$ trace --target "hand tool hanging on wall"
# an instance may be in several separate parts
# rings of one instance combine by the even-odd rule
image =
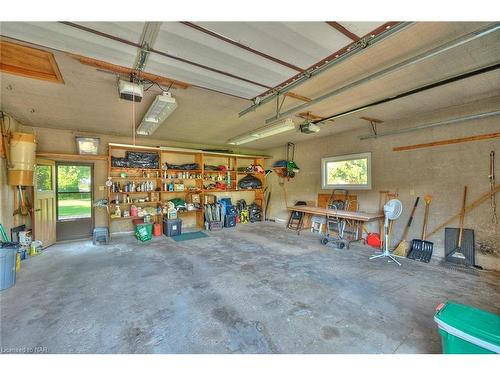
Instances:
[[[425,205],[424,218],[421,237],[421,240],[415,239],[412,240],[411,248],[407,256],[408,258],[428,263],[431,259],[433,248],[433,243],[429,241],[426,241],[426,231],[428,219],[429,211],[429,207],[432,201],[432,196],[426,195],[424,197]]]
[[[13,216],[17,215],[26,216],[30,213],[30,209],[27,206],[25,202],[24,193],[21,186],[19,185],[18,184],[19,200],[19,208],[15,209],[13,213]]]
[[[417,197],[414,204],[413,208],[411,212],[410,217],[402,235],[402,238],[400,242],[394,251],[393,254],[399,256],[406,257],[408,252],[410,248],[410,245],[408,241],[406,241],[407,236],[413,219],[414,214],[418,205],[420,197]]]
[[[495,184],[496,184],[495,179],[495,151],[491,151],[490,154],[489,175],[490,185],[490,189],[491,197],[490,195],[492,214],[492,221],[494,224],[498,224],[498,220],[496,210],[496,196],[494,192]]]

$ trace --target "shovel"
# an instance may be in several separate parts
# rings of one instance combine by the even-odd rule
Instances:
[[[428,263],[431,259],[433,248],[433,243],[425,240],[426,238],[426,230],[428,218],[429,208],[430,204],[432,200],[432,196],[428,195],[424,196],[425,203],[424,220],[423,224],[421,240],[416,239],[412,240],[411,248],[408,254],[408,258]]]
[[[410,227],[413,219],[414,214],[416,210],[419,200],[420,197],[417,197],[415,201],[414,206],[411,212],[407,225],[404,230],[402,237],[402,239],[396,248],[393,253],[393,255],[399,256],[406,257],[408,252],[410,248],[410,244],[406,239]]]

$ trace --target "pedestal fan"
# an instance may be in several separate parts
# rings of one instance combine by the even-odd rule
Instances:
[[[384,250],[382,254],[374,255],[370,257],[370,259],[381,258],[387,257],[396,263],[400,266],[402,266],[390,252],[389,247],[388,238],[389,220],[395,220],[401,215],[402,211],[402,203],[397,199],[391,199],[383,206],[385,218],[384,223]]]

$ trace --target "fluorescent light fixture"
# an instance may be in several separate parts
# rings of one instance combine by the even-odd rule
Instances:
[[[177,107],[176,99],[172,97],[169,92],[165,92],[162,94],[157,96],[149,108],[140,124],[136,129],[136,133],[140,135],[151,135],[165,120]]]
[[[275,135],[284,132],[295,129],[295,125],[292,119],[288,118],[288,119],[282,121],[268,126],[263,127],[254,131],[250,133],[235,137],[229,140],[228,143],[234,145],[239,145],[257,140],[263,138]]]
[[[78,137],[77,135],[76,140],[78,152],[81,155],[97,155],[98,153],[99,144],[100,140],[99,138],[91,137]]]

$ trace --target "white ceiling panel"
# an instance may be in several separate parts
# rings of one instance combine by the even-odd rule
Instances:
[[[264,90],[262,87],[214,72],[208,71],[202,68],[188,64],[156,54],[152,53],[149,57],[146,70],[151,73],[187,82],[194,85],[230,94],[245,98],[250,98],[259,94]]]
[[[130,67],[133,65],[137,52],[137,48],[69,26],[56,22],[2,22],[0,25],[0,34],[6,36],[35,44],[96,59],[123,66]]]
[[[344,27],[351,32],[357,35],[358,37],[362,37],[366,35],[377,28],[385,23],[386,22],[338,22]]]
[[[108,34],[133,42],[138,44],[145,24],[145,22],[77,22],[77,24]]]
[[[241,48],[178,22],[167,22],[162,24],[156,41],[154,45],[154,49],[176,56],[247,79],[269,86],[274,86],[294,75],[297,71],[277,63]]]
[[[237,41],[254,49],[298,66],[302,68],[307,68],[325,57],[349,44],[351,40],[324,22],[200,22],[199,25]]]

